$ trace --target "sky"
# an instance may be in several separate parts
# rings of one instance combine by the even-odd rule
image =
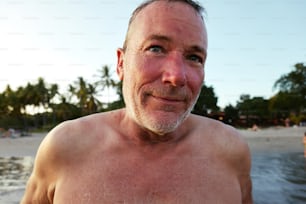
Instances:
[[[59,84],[61,92],[65,92],[68,86],[81,76],[90,82],[97,81],[98,70],[105,65],[109,66],[114,74],[114,79],[118,79],[115,73],[116,63],[116,49],[122,47],[130,15],[135,7],[143,1],[139,0],[93,0],[89,1],[83,0],[0,0],[0,92],[4,91],[7,83],[14,89],[29,83],[36,83],[39,77],[43,77],[48,84],[55,83]],[[296,63],[306,63],[306,0],[199,0],[206,10],[205,19],[208,35],[208,56],[205,68],[205,84],[213,87],[218,99],[218,106],[224,107],[230,104],[235,105],[242,94],[248,94],[252,97],[258,96],[268,99],[278,91],[272,88],[277,79],[293,70]]]

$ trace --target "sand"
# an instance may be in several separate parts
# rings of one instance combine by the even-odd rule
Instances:
[[[304,146],[302,141],[304,134],[306,131],[306,127],[290,127],[286,128],[280,127],[276,127],[278,128],[273,128],[261,129],[257,131],[247,130],[240,130],[240,132],[246,139],[249,145],[252,154],[264,153],[275,152],[304,152]]]
[[[47,133],[32,133],[31,136],[12,138],[0,138],[0,158],[4,159],[8,159],[14,157],[18,158],[19,157],[26,157],[29,163],[29,165],[33,165],[35,154],[36,156],[37,149],[39,145]],[[1,182],[0,180],[0,204],[15,204],[19,203],[21,199],[25,189],[25,185],[26,181],[29,176],[29,172],[27,175],[23,175],[21,181],[18,181],[17,187],[8,186],[7,182]],[[11,182],[9,178],[8,182]],[[1,174],[0,177],[1,179]]]
[[[306,131],[306,127],[291,127],[287,128],[281,127],[275,127],[271,128],[259,129],[258,131],[246,130],[238,130],[244,137],[248,143],[252,152],[269,151],[299,151],[303,147],[302,140],[303,136]],[[32,133],[31,136],[22,137],[16,138],[0,138],[0,157],[9,157],[13,156],[17,157],[30,156],[35,157],[37,149],[39,145],[47,133]]]
[[[306,127],[290,127],[288,128],[279,127],[275,128],[259,129],[258,131],[246,130],[238,130],[244,137],[248,143],[252,154],[266,153],[273,152],[303,152],[304,147],[302,141],[303,136],[306,131]],[[45,137],[46,133],[33,133],[31,136],[15,138],[0,138],[0,158],[19,157],[25,157],[29,158],[33,161],[36,154],[37,149],[43,138]],[[0,203],[7,204],[14,204],[19,203],[22,196],[24,192],[24,186],[20,186],[16,188],[7,188],[0,183]]]
[[[29,156],[33,156],[33,158],[36,154],[37,149],[39,145],[43,139],[45,137],[46,133],[31,133],[31,135],[30,136],[11,138],[0,138],[0,157],[9,157],[13,156],[16,157]]]

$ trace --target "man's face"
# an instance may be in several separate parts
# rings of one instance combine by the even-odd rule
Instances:
[[[126,104],[127,113],[141,126],[144,128],[161,135],[174,131],[184,120],[189,114],[199,94],[204,78],[204,65],[206,57],[207,45],[207,36],[205,27],[202,19],[190,6],[185,4],[176,2],[169,3],[160,1],[152,4],[143,9],[136,17],[130,27],[128,38],[127,47],[125,51],[117,50],[118,60],[117,71],[123,82],[123,92]]]

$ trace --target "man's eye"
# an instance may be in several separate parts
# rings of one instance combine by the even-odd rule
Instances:
[[[150,46],[148,50],[152,52],[159,53],[160,53],[164,50],[163,49],[162,47],[157,45],[152,45],[154,46]]]
[[[203,60],[200,56],[196,55],[190,55],[186,57],[188,58],[187,59],[197,63],[201,63],[202,65],[203,61]]]

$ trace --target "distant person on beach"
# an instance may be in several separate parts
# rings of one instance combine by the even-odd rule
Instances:
[[[255,124],[253,124],[252,128],[248,128],[253,131],[258,131],[259,129],[259,127]]]
[[[1,137],[6,138],[13,138],[17,137],[16,132],[15,134],[15,129],[11,128],[9,128],[6,132],[5,129],[1,128],[0,129]]]
[[[303,142],[304,146],[304,155],[306,158],[306,132],[304,132]]]
[[[286,118],[284,122],[285,123],[285,127],[290,127],[290,119],[288,118]]]
[[[222,203],[232,204],[243,203],[252,203],[250,168],[251,168],[249,147],[236,130],[220,122],[190,113],[199,95],[204,78],[204,66],[207,54],[207,35],[202,13],[203,8],[192,0],[153,0],[141,4],[132,14],[123,48],[117,49],[117,72],[123,83],[123,92],[126,108],[92,115],[60,124],[47,135],[38,150],[32,174],[28,182],[24,197],[21,203],[79,203],[142,203],[146,204],[153,203],[205,203],[209,204]]]

